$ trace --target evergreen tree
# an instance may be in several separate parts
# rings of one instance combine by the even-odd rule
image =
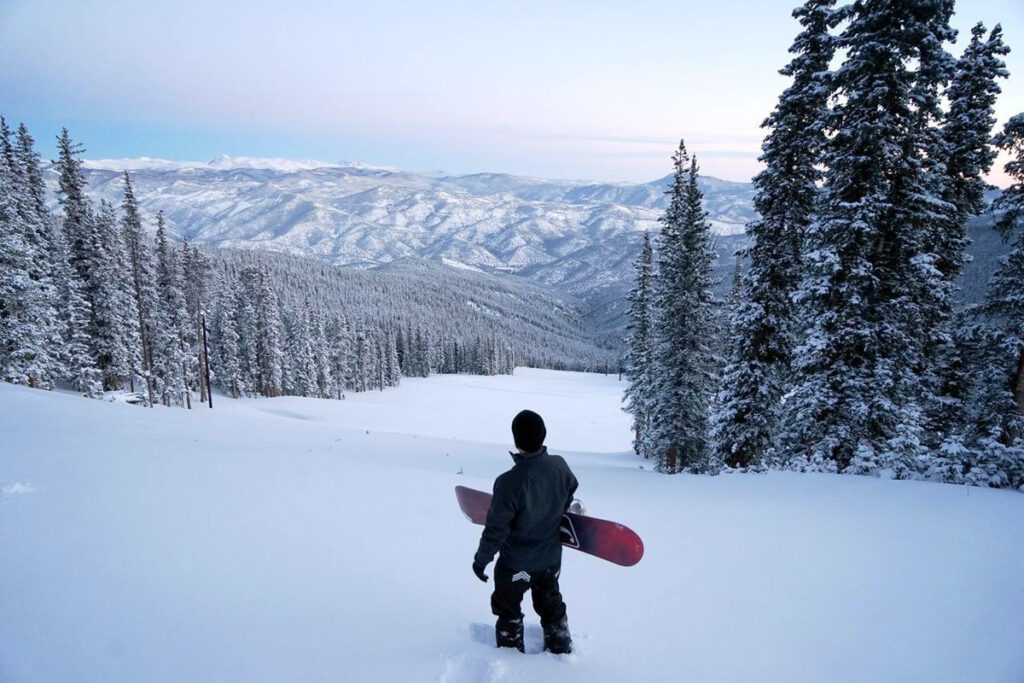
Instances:
[[[254,320],[255,334],[255,365],[258,391],[262,396],[274,397],[282,394],[284,361],[283,338],[284,331],[278,296],[265,273],[259,272],[256,279]]]
[[[81,145],[72,141],[66,127],[58,138],[58,200],[62,210],[59,230],[63,243],[64,257],[70,267],[70,273],[64,278],[67,300],[72,309],[67,312],[66,322],[75,328],[65,330],[65,343],[69,345],[67,365],[72,383],[84,394],[97,397],[101,390],[101,379],[98,367],[94,333],[96,329],[95,307],[98,290],[91,274],[97,269],[100,257],[96,250],[95,226],[91,205],[85,193],[86,184],[79,157],[84,151]]]
[[[160,329],[160,304],[151,252],[148,246],[130,176],[125,171],[122,228],[127,254],[127,262],[138,323],[141,367],[136,369],[136,374],[140,375],[146,383],[149,403],[152,407],[157,399],[155,364],[157,357]]]
[[[212,379],[233,398],[238,398],[249,393],[249,385],[244,376],[238,309],[237,305],[240,299],[244,300],[244,295],[240,294],[241,282],[229,284],[222,281],[219,286],[210,326],[210,359]]]
[[[641,251],[635,266],[636,277],[634,287],[629,296],[630,306],[628,317],[625,357],[623,363],[625,376],[628,383],[624,394],[625,410],[633,416],[634,452],[641,454],[652,405],[651,392],[653,388],[652,331],[652,285],[653,253],[649,233],[645,231]]]
[[[118,219],[113,206],[103,200],[94,218],[92,252],[98,256],[91,275],[93,295],[91,338],[104,389],[119,390],[141,363],[138,330],[138,321],[134,297],[123,271],[127,260],[123,239],[117,225]]]
[[[332,398],[336,392],[335,383],[336,381],[332,372],[330,354],[327,338],[327,324],[323,309],[316,308],[311,310],[307,319],[307,326],[312,352],[314,373],[316,379],[314,396],[321,398]]]
[[[238,285],[235,290],[234,308],[237,316],[243,372],[247,393],[261,395],[260,370],[258,348],[258,341],[260,334],[258,324],[256,300],[260,276],[258,269],[249,267],[242,271]]]
[[[771,129],[762,145],[761,160],[767,167],[755,177],[755,206],[760,217],[747,227],[751,243],[745,255],[751,261],[741,288],[739,303],[730,310],[731,339],[715,423],[714,435],[720,458],[731,467],[746,467],[759,461],[774,447],[782,394],[789,379],[791,358],[795,341],[795,316],[792,298],[801,281],[803,238],[813,219],[821,175],[820,167],[831,88],[829,66],[836,48],[830,32],[839,15],[833,8],[834,0],[811,0],[792,12],[803,28],[789,50],[796,57],[779,72],[793,80],[762,127]]]
[[[86,182],[82,170],[80,156],[85,150],[81,145],[72,141],[66,127],[58,138],[58,147],[59,157],[56,163],[59,173],[59,186],[58,199],[62,209],[62,230],[67,248],[69,260],[83,285],[87,295],[91,287],[90,274],[98,259],[94,253],[94,237],[91,205],[85,193]],[[89,297],[90,307],[94,301]]]
[[[990,143],[992,129],[995,124],[994,107],[1000,88],[996,79],[1009,77],[1002,58],[1010,49],[1003,43],[1001,26],[996,24],[986,40],[984,26],[980,23],[973,27],[971,41],[956,64],[956,71],[946,95],[950,103],[941,131],[946,148],[944,157],[948,181],[945,199],[957,210],[953,234],[944,236],[944,241],[952,242],[955,246],[939,249],[944,254],[953,254],[957,259],[940,261],[938,267],[948,279],[953,279],[960,273],[963,263],[962,255],[967,243],[966,222],[971,217],[982,213],[986,207],[984,196],[987,186],[983,176],[990,171],[997,153]]]
[[[385,325],[384,333],[381,338],[381,360],[382,368],[381,375],[382,379],[381,386],[381,390],[385,387],[394,387],[400,385],[401,371],[397,354],[396,334],[392,325]]]
[[[52,250],[41,240],[43,225],[33,200],[30,180],[14,146],[6,120],[0,117],[0,379],[33,387],[49,387],[61,369],[53,356],[59,348],[59,339],[55,339],[52,322],[55,317],[53,289],[47,265]]]
[[[37,286],[31,275],[32,268],[39,255],[34,248],[23,217],[26,195],[19,179],[7,122],[0,117],[0,380],[37,387],[41,380],[45,383],[47,371],[42,333],[35,322],[42,302]]]
[[[919,373],[926,364],[922,346],[929,340],[938,294],[934,252],[930,250],[929,233],[944,210],[935,197],[937,165],[926,153],[937,148],[930,124],[938,117],[938,91],[948,70],[943,45],[953,34],[947,26],[953,3],[924,0],[906,3],[858,2],[849,8],[849,21],[836,44],[847,51],[847,59],[831,79],[838,95],[823,160],[827,169],[817,222],[811,224],[806,235],[804,279],[795,297],[801,308],[804,337],[794,356],[797,382],[787,402],[787,453],[794,467],[911,477],[920,467],[922,427]]]
[[[708,346],[711,311],[710,273],[714,255],[710,242],[710,230],[702,204],[702,194],[697,184],[698,168],[695,159],[691,160],[682,141],[673,157],[674,173],[668,208],[662,218],[656,258],[657,270],[653,292],[654,383],[650,428],[644,440],[643,451],[656,457],[659,471],[671,473],[682,471],[715,471],[708,436],[708,411],[711,395],[713,360]]]
[[[355,373],[353,351],[353,341],[351,329],[347,320],[342,314],[333,316],[328,328],[329,350],[329,358],[331,373],[335,383],[334,397],[338,399],[344,398],[344,390],[349,389],[354,389]]]
[[[288,386],[288,393],[299,396],[314,396],[318,394],[317,376],[313,351],[310,337],[309,312],[308,305],[295,315],[291,316],[288,322],[288,336],[286,357],[290,366]]]
[[[30,376],[30,383],[40,387],[51,388],[54,380],[66,375],[61,359],[62,337],[60,323],[60,309],[64,302],[58,297],[57,282],[60,256],[54,237],[55,221],[46,205],[46,189],[41,167],[41,158],[34,148],[34,140],[23,123],[18,125],[14,154],[21,177],[20,181],[27,199],[22,209],[26,230],[25,235],[35,255],[34,260],[29,269],[29,275],[34,280],[37,298],[35,314],[38,340],[36,361],[40,374],[34,380]]]
[[[90,342],[87,331],[92,309],[83,291],[83,284],[71,264],[69,250],[63,238],[63,232],[59,225],[54,225],[53,239],[57,269],[55,275],[55,283],[58,299],[61,303],[58,313],[62,342],[60,360],[65,372],[65,377],[78,392],[89,397],[99,397],[102,391],[100,375],[90,352]]]
[[[925,293],[925,302],[930,305],[922,333],[930,336],[925,348],[922,386],[927,394],[925,409],[927,445],[935,462],[929,469],[929,477],[937,471],[953,472],[947,458],[961,452],[964,432],[968,429],[966,407],[970,382],[968,365],[958,338],[965,320],[957,311],[957,279],[967,259],[967,220],[984,209],[985,175],[991,168],[996,153],[989,143],[994,119],[993,108],[1000,89],[996,80],[1007,75],[1001,56],[1009,52],[1001,39],[1001,28],[997,26],[986,40],[984,27],[979,23],[973,29],[970,43],[956,64],[946,96],[950,103],[940,128],[928,124],[928,134],[938,137],[935,145],[925,150],[926,159],[940,162],[924,168],[933,170],[934,193],[941,198],[924,249],[928,254],[927,264],[934,267],[921,281],[932,286]]]
[[[195,376],[189,379],[189,384],[200,388],[200,401],[207,401],[205,378],[205,361],[202,347],[203,331],[203,320],[206,313],[207,299],[207,283],[210,268],[208,260],[197,248],[184,241],[181,247],[181,255],[180,259],[183,291],[190,328],[189,336],[192,341],[193,357],[189,359],[189,366],[194,368]]]
[[[352,387],[353,391],[367,391],[370,387],[370,375],[372,371],[371,345],[372,340],[363,321],[358,321],[354,327],[353,362],[354,371]]]
[[[163,387],[162,395],[165,404],[185,405],[191,409],[191,380],[195,375],[194,363],[196,356],[193,349],[196,339],[187,309],[177,251],[167,239],[164,214],[161,210],[157,215],[156,241],[154,249],[156,256],[156,283],[159,296],[156,353],[157,375]]]
[[[992,206],[1000,214],[995,227],[1013,247],[990,282],[983,310],[988,321],[978,375],[978,393],[974,414],[977,438],[966,478],[969,483],[992,486],[1024,487],[1024,112],[1011,118],[994,141],[1011,156],[1004,169],[1013,181]]]

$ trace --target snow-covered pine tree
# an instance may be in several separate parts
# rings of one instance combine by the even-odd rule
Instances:
[[[49,245],[41,243],[42,226],[33,199],[29,180],[16,152],[6,120],[0,117],[0,379],[33,387],[50,387],[59,367],[54,358],[59,349],[59,340],[54,339],[52,322],[55,317],[53,288],[46,265],[50,257]]]
[[[641,251],[635,264],[635,282],[629,296],[630,307],[628,313],[625,344],[626,348],[623,360],[623,374],[628,382],[623,398],[624,410],[633,417],[634,451],[649,457],[650,453],[642,453],[652,405],[651,393],[653,388],[652,331],[652,300],[653,252],[649,233],[644,231]]]
[[[422,376],[422,367],[425,362],[424,351],[422,344],[422,339],[419,328],[414,328],[411,322],[406,322],[403,336],[406,349],[406,357],[402,372],[403,376]]]
[[[192,246],[185,239],[181,247],[180,258],[183,292],[193,340],[194,358],[190,360],[190,365],[195,368],[195,376],[189,380],[190,385],[200,387],[200,403],[207,400],[205,377],[205,362],[202,350],[203,320],[207,305],[207,283],[210,268],[208,260],[197,248]]]
[[[71,263],[69,251],[60,225],[55,223],[53,227],[53,244],[55,252],[55,285],[59,302],[58,317],[62,340],[60,359],[67,380],[82,396],[99,397],[102,391],[100,375],[90,351],[90,342],[87,331],[91,315],[91,308],[83,290],[84,286]]]
[[[21,177],[21,182],[28,200],[23,208],[26,230],[25,235],[36,255],[29,272],[31,278],[35,281],[38,299],[37,304],[38,354],[34,360],[40,374],[35,380],[37,386],[51,388],[55,380],[67,375],[61,359],[63,344],[60,321],[60,310],[62,302],[58,295],[57,284],[58,273],[61,266],[56,260],[60,257],[54,237],[55,221],[46,204],[46,188],[41,167],[41,158],[34,148],[35,142],[24,123],[18,125],[14,154]]]
[[[757,192],[754,201],[759,217],[746,228],[752,242],[744,255],[750,260],[737,306],[730,311],[731,341],[714,423],[714,439],[720,458],[731,467],[748,467],[769,454],[774,446],[781,400],[789,375],[795,332],[793,295],[800,283],[803,238],[814,216],[828,108],[831,91],[829,66],[836,49],[830,32],[839,17],[832,0],[811,0],[792,12],[803,28],[789,49],[795,56],[779,73],[793,79],[762,126],[770,130],[762,145],[761,160],[766,166],[753,180]]]
[[[314,396],[321,398],[330,398],[336,393],[334,377],[331,370],[330,352],[327,339],[327,324],[325,314],[321,308],[317,307],[310,310],[307,320],[307,326],[313,359],[313,366],[316,380]]]
[[[396,340],[393,326],[385,323],[385,329],[382,338],[382,361],[383,367],[382,374],[383,382],[381,388],[399,386],[401,377],[401,370],[398,362]]]
[[[91,304],[93,303],[89,292],[91,287],[90,278],[91,271],[97,259],[93,251],[94,240],[91,205],[85,193],[86,182],[81,166],[80,155],[85,151],[81,144],[73,142],[67,129],[65,127],[58,138],[58,147],[59,157],[56,164],[59,175],[59,185],[58,200],[62,208],[62,230],[67,247],[70,263],[77,273]]]
[[[196,374],[194,365],[197,357],[194,349],[196,336],[188,314],[177,250],[167,238],[165,217],[162,211],[157,212],[154,251],[156,255],[156,281],[159,298],[160,322],[156,347],[158,374],[162,381],[164,403],[191,407],[192,381]]]
[[[928,150],[936,150],[929,126],[938,116],[938,95],[949,57],[942,45],[954,35],[948,25],[953,2],[925,0],[900,2],[858,2],[848,8],[849,21],[835,43],[848,57],[831,78],[838,97],[830,121],[831,133],[822,159],[827,169],[817,219],[806,233],[804,278],[796,296],[804,329],[803,341],[796,349],[793,363],[797,380],[786,404],[786,448],[795,467],[908,477],[920,468],[922,426],[919,372],[926,366],[922,346],[931,336],[922,332],[932,322],[934,255],[928,251],[929,231],[941,213],[940,198],[935,197],[934,164],[926,158]]]
[[[317,377],[314,355],[310,335],[309,317],[310,313],[308,303],[303,308],[291,315],[287,316],[287,337],[285,355],[289,368],[286,379],[286,393],[299,396],[314,396],[318,394]]]
[[[957,310],[956,283],[966,261],[967,221],[985,209],[984,195],[987,185],[983,177],[992,167],[997,153],[990,143],[992,128],[995,122],[994,107],[1000,88],[996,79],[1008,76],[1002,57],[1010,51],[1002,41],[1002,29],[998,24],[987,37],[984,26],[980,23],[973,27],[971,41],[958,61],[945,97],[950,101],[940,130],[939,151],[928,152],[945,166],[938,170],[940,193],[946,204],[941,219],[933,222],[933,232],[928,248],[941,278],[935,278],[932,335],[926,349],[927,370],[925,374],[929,395],[925,403],[928,445],[932,451],[928,475],[934,479],[941,471],[946,481],[958,481],[962,463],[950,462],[948,458],[964,453],[962,446],[965,433],[970,430],[967,403],[971,383],[969,362],[965,355],[962,334],[966,320]]]
[[[160,328],[160,300],[152,256],[145,233],[130,177],[126,170],[124,174],[124,199],[122,205],[122,228],[127,254],[127,271],[130,278],[138,321],[141,365],[135,372],[146,382],[149,404],[154,407],[157,398],[155,364],[157,356]]]
[[[281,395],[283,390],[284,332],[278,297],[265,272],[258,272],[255,283],[255,355],[258,392],[264,396],[272,397]]]
[[[242,269],[234,290],[233,308],[239,336],[239,346],[245,395],[261,395],[258,344],[259,332],[256,301],[260,277],[259,271],[254,267],[247,267]]]
[[[403,375],[410,375],[410,367],[413,360],[406,346],[406,339],[411,339],[411,335],[407,329],[403,329],[403,325],[401,323],[397,325],[396,336],[396,348],[399,366]]]
[[[1021,233],[1024,229],[1024,111],[1010,118],[1002,130],[994,139],[994,143],[1011,157],[1003,168],[1005,172],[1013,181],[993,203],[993,210],[997,216],[995,227],[1006,240],[1024,237]],[[1015,242],[1015,247],[1021,247],[1020,242]]]
[[[81,333],[87,342],[88,354],[91,359],[90,365],[100,371],[101,383],[110,379],[103,377],[106,360],[100,358],[107,352],[100,348],[101,340],[99,329],[107,323],[97,318],[97,311],[103,304],[97,300],[107,289],[96,277],[101,271],[101,242],[96,233],[97,227],[92,205],[86,194],[86,183],[80,157],[84,150],[80,144],[73,142],[65,127],[58,138],[58,158],[56,165],[59,174],[58,189],[58,200],[61,207],[60,227],[66,246],[68,260],[78,281],[77,290],[86,302],[85,312],[87,316],[85,326]]]
[[[123,238],[118,226],[118,218],[114,207],[103,199],[93,218],[93,252],[97,257],[91,276],[93,296],[91,339],[104,388],[108,390],[116,390],[130,383],[133,373],[141,366],[138,320],[134,296],[124,270],[127,259]]]
[[[439,366],[440,360],[440,349],[436,340],[430,330],[426,328],[420,328],[417,332],[417,341],[422,345],[423,359],[423,364],[420,369],[420,377],[427,377],[431,372],[436,370]],[[511,361],[514,369],[516,362],[515,352],[513,351]]]
[[[955,246],[940,249],[940,254],[958,256],[958,260],[940,260],[937,266],[948,279],[955,279],[962,269],[964,249],[966,245],[966,222],[970,217],[981,214],[986,209],[984,195],[988,187],[984,177],[991,169],[996,157],[996,151],[991,144],[992,130],[995,124],[994,106],[1001,90],[997,79],[1009,77],[1002,56],[1010,53],[1002,38],[1002,27],[997,24],[987,36],[984,24],[979,23],[972,28],[971,41],[956,64],[956,70],[946,94],[950,103],[941,130],[945,147],[944,160],[948,179],[945,198],[956,210],[955,232],[945,236],[943,241],[953,241]]]
[[[328,326],[327,337],[329,341],[329,358],[331,373],[335,386],[333,397],[339,399],[343,399],[345,389],[354,389],[354,374],[353,341],[351,329],[347,320],[343,315],[337,314],[332,317]]]
[[[673,155],[674,171],[672,186],[668,191],[669,204],[663,217],[656,252],[656,273],[653,290],[653,405],[649,427],[643,441],[643,451],[656,459],[659,471],[671,473],[683,471],[700,472],[717,471],[709,443],[708,409],[711,397],[713,359],[708,345],[712,302],[710,273],[714,255],[710,242],[710,231],[702,205],[702,194],[697,184],[698,170],[696,160],[689,157],[683,142]]]
[[[216,383],[234,398],[250,394],[253,390],[242,342],[242,326],[240,320],[247,315],[242,307],[247,300],[241,281],[221,286],[215,311],[211,333],[213,348],[210,360]]]
[[[370,378],[372,371],[372,354],[375,348],[364,320],[357,320],[353,327],[353,366],[354,370],[353,381],[353,391],[367,391],[371,386]]]
[[[995,139],[996,144],[1011,155],[1004,169],[1013,182],[994,203],[993,208],[998,214],[996,228],[1013,247],[990,282],[983,309],[987,317],[986,338],[979,364],[977,396],[975,410],[977,438],[965,478],[967,482],[980,485],[1024,488],[1024,112],[1012,117]]]
[[[43,370],[36,365],[38,343],[35,339],[25,340],[25,334],[33,336],[33,320],[37,303],[36,289],[29,273],[37,256],[26,234],[26,225],[20,216],[18,196],[21,192],[14,162],[9,129],[4,119],[0,118],[0,380],[34,386]]]

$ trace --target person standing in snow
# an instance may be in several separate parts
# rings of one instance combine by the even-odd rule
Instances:
[[[548,454],[545,445],[546,429],[540,414],[524,409],[512,421],[513,440],[519,452],[511,454],[515,465],[496,479],[486,523],[472,567],[477,577],[485,583],[489,577],[483,572],[495,555],[500,553],[494,568],[495,585],[491,600],[492,612],[497,616],[496,639],[498,647],[513,647],[524,652],[522,600],[527,590],[531,590],[533,606],[541,620],[545,650],[558,654],[571,653],[572,643],[567,621],[566,607],[559,589],[559,580],[562,549],[559,532],[561,516],[570,508],[578,483],[563,457]]]

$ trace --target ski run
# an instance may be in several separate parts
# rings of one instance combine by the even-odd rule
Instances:
[[[405,379],[398,389],[349,395],[344,401],[305,398],[215,399],[215,409],[152,409],[0,384],[0,680],[6,683],[414,681],[625,681],[898,682],[1019,681],[1024,673],[1024,499],[1019,492],[867,477],[787,473],[662,476],[631,451],[630,417],[620,410],[623,384],[616,377],[518,368],[512,376],[445,375]],[[527,607],[526,654],[494,649],[489,592],[469,571],[480,530],[461,515],[452,489],[459,484],[489,490],[495,476],[511,465],[509,419],[526,406],[545,416],[550,451],[564,455],[580,480],[579,495],[591,515],[622,521],[643,536],[647,554],[637,566],[626,569],[579,553],[565,552],[562,584],[577,650],[569,656],[542,654],[540,626]]]

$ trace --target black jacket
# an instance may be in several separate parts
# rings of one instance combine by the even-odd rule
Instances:
[[[539,452],[529,454],[513,453],[514,467],[498,477],[494,485],[493,496],[486,523],[474,561],[480,565],[487,565],[500,549],[502,563],[514,569],[530,571],[545,569],[560,564],[561,552],[559,529],[562,514],[568,509],[578,485],[577,480],[562,457],[548,454],[545,446]]]

